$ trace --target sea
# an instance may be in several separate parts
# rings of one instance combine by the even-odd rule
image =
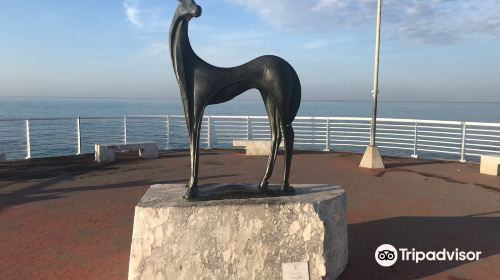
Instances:
[[[78,98],[56,97],[0,97],[0,153],[7,153],[7,159],[21,159],[27,156],[26,128],[24,119],[49,118],[71,118],[66,121],[40,121],[31,123],[31,157],[41,157],[76,154],[76,143],[75,120],[78,116],[84,117],[117,117],[139,115],[183,115],[181,98],[172,99],[150,98]],[[500,102],[450,102],[428,101],[388,101],[380,100],[378,108],[378,117],[393,118],[500,123]],[[371,99],[354,101],[342,100],[303,100],[297,116],[334,117],[371,117]],[[119,118],[113,121],[99,121],[83,123],[82,153],[91,153],[95,142],[114,142],[123,140],[123,119]],[[204,115],[257,116],[266,116],[262,100],[237,98],[228,103],[209,106]],[[161,148],[167,147],[163,123],[158,122],[135,123],[136,139],[143,140],[144,137],[151,137],[162,143]],[[180,134],[169,148],[187,148],[186,137]],[[185,129],[185,123],[180,118],[178,130]],[[131,128],[129,134],[133,134],[132,129],[134,124],[130,124]]]
[[[153,115],[183,115],[181,99],[141,98],[77,98],[55,97],[0,97],[0,118],[39,118],[62,117],[91,116]],[[500,122],[500,102],[451,102],[429,101],[388,101],[380,100],[378,107],[378,117],[460,121],[491,122]],[[302,100],[298,116],[358,117],[371,117],[371,99],[354,101],[344,100]],[[236,98],[231,102],[208,107],[205,113],[212,115],[266,115],[262,100],[240,99]]]

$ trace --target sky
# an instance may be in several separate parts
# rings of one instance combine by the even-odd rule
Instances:
[[[168,51],[168,34],[172,16],[178,4],[177,0],[43,0],[0,0],[0,96],[127,97],[178,98],[179,94]],[[239,65],[263,54],[278,55],[290,62],[298,72],[303,87],[303,100],[370,100],[373,77],[375,33],[376,0],[198,0],[204,14],[190,22],[190,36],[193,47],[200,57],[214,65],[226,67]],[[500,102],[500,0],[383,0],[381,61],[380,66],[380,100],[439,101],[461,101]],[[255,98],[258,94],[247,93],[249,99]]]

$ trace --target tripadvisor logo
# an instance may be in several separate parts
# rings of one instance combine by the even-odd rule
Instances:
[[[476,261],[480,259],[481,251],[462,251],[457,248],[451,251],[444,249],[437,251],[420,251],[413,248],[412,249],[402,248],[397,249],[393,246],[389,244],[383,244],[378,247],[375,252],[375,259],[380,266],[389,267],[395,264],[398,260],[402,261],[418,263],[424,261]]]
[[[398,259],[398,253],[395,247],[389,244],[384,244],[380,246],[376,250],[375,254],[375,258],[378,264],[384,267],[389,267],[395,264]]]

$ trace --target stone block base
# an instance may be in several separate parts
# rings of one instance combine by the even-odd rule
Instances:
[[[245,185],[214,185],[200,186],[200,200],[192,202],[181,200],[185,190],[184,185],[178,184],[152,186],[136,206],[129,269],[129,279],[276,279],[283,280],[283,271],[297,267],[307,267],[310,279],[336,279],[345,268],[348,256],[346,214],[346,195],[343,189],[329,185],[292,185],[296,190],[296,196],[266,197],[255,186]],[[285,271],[286,275],[294,275],[294,271]]]
[[[154,159],[158,158],[158,144],[153,142],[144,142],[142,143],[135,143],[113,144],[95,144],[95,161],[102,163],[114,162],[116,158],[115,152],[120,151],[139,151],[139,157],[146,159]]]
[[[233,140],[233,146],[236,147],[245,147],[247,156],[269,156],[271,152],[271,150],[272,142],[267,140]],[[284,148],[284,143],[283,140],[280,144],[280,148]]]
[[[498,176],[500,172],[500,156],[494,155],[483,155],[481,156],[480,169],[480,173],[489,175]]]

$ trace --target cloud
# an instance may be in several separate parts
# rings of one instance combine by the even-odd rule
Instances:
[[[123,3],[124,14],[127,20],[137,28],[144,32],[151,33],[159,33],[168,31],[171,19],[171,11],[175,3],[169,2],[158,4],[150,1],[140,0],[123,0],[122,5]]]
[[[138,8],[139,2],[140,1],[129,1],[125,0],[127,1],[123,1],[123,5],[125,12],[126,17],[128,21],[134,25],[136,27],[140,29],[144,27],[140,17],[141,13],[140,9]]]
[[[500,1],[494,0],[399,0],[383,0],[383,23],[382,27],[384,35],[395,39],[415,41],[426,43],[451,43],[478,35],[500,36]],[[376,0],[227,0],[240,5],[257,14],[270,24],[280,29],[302,32],[323,32],[343,28],[352,29],[373,26],[375,20]]]

